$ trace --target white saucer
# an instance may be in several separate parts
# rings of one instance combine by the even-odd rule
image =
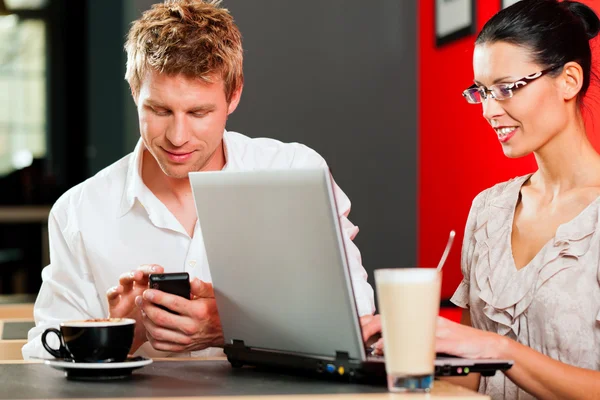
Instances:
[[[131,376],[132,371],[143,367],[152,363],[154,360],[144,357],[129,357],[125,362],[100,362],[96,363],[76,362],[65,359],[45,360],[44,364],[56,369],[64,371],[67,378],[72,379],[97,380],[112,380],[125,378]]]

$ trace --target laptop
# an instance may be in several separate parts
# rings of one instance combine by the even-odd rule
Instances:
[[[224,351],[233,367],[247,365],[290,369],[324,376],[361,379],[385,376],[384,357],[370,356],[363,341],[330,173],[327,168],[309,169],[198,172],[189,174],[225,341]],[[447,356],[435,358],[435,375],[460,376],[475,372],[491,376],[498,370],[506,370],[512,366],[511,360],[475,360]]]

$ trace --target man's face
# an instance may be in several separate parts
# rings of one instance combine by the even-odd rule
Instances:
[[[210,167],[209,163],[215,153],[220,147],[228,115],[234,111],[240,99],[241,89],[234,93],[230,102],[226,101],[224,85],[221,79],[213,79],[213,83],[207,83],[199,79],[193,79],[180,75],[168,75],[150,71],[142,81],[136,103],[138,112],[141,136],[146,148],[152,155],[166,176],[173,178],[187,178],[189,172],[198,171]]]

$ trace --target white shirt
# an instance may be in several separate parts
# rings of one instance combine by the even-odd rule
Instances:
[[[49,218],[50,263],[42,272],[43,282],[34,307],[35,327],[28,332],[28,342],[22,349],[23,357],[49,357],[40,341],[41,334],[49,327],[57,327],[62,320],[105,318],[110,314],[105,294],[109,288],[118,284],[119,276],[144,264],[159,264],[168,272],[188,272],[191,279],[196,277],[207,282],[212,281],[198,221],[192,238],[168,209],[144,184],[141,177],[141,165],[144,146],[140,139],[134,151],[89,179],[66,192],[53,206]],[[325,160],[315,151],[298,143],[284,143],[267,138],[252,139],[238,133],[225,131],[224,136],[226,163],[224,170],[278,169],[285,168],[312,168],[326,166]],[[372,287],[366,282],[367,274],[362,266],[360,252],[352,241],[359,229],[347,219],[351,205],[347,196],[335,185],[335,193],[359,315],[371,314],[375,311]],[[137,353],[150,356],[167,355],[154,349],[146,342]],[[208,355],[223,354],[221,349],[206,350],[192,355]],[[49,345],[57,347],[56,335],[49,335]]]

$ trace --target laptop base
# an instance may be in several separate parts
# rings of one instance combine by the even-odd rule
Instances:
[[[335,359],[316,356],[308,356],[264,350],[253,349],[245,346],[243,341],[234,340],[234,344],[224,345],[224,352],[233,368],[240,368],[244,366],[254,366],[262,369],[299,374],[339,381],[344,381],[356,383],[386,384],[385,364],[380,362],[365,362],[349,359],[346,352],[338,352]]]
[[[380,384],[386,384],[385,363],[383,357],[369,356],[365,362],[349,358],[347,352],[337,352],[335,359],[324,357],[293,354],[261,349],[255,349],[245,346],[244,341],[234,340],[232,344],[224,345],[224,351],[230,364],[235,368],[240,368],[244,366],[252,366],[268,370],[313,376],[314,377],[359,383]],[[471,373],[479,373],[483,376],[493,376],[496,372],[509,369],[513,364],[504,360],[473,360],[463,359],[445,354],[438,354],[435,361],[435,377],[456,376],[465,376]]]

